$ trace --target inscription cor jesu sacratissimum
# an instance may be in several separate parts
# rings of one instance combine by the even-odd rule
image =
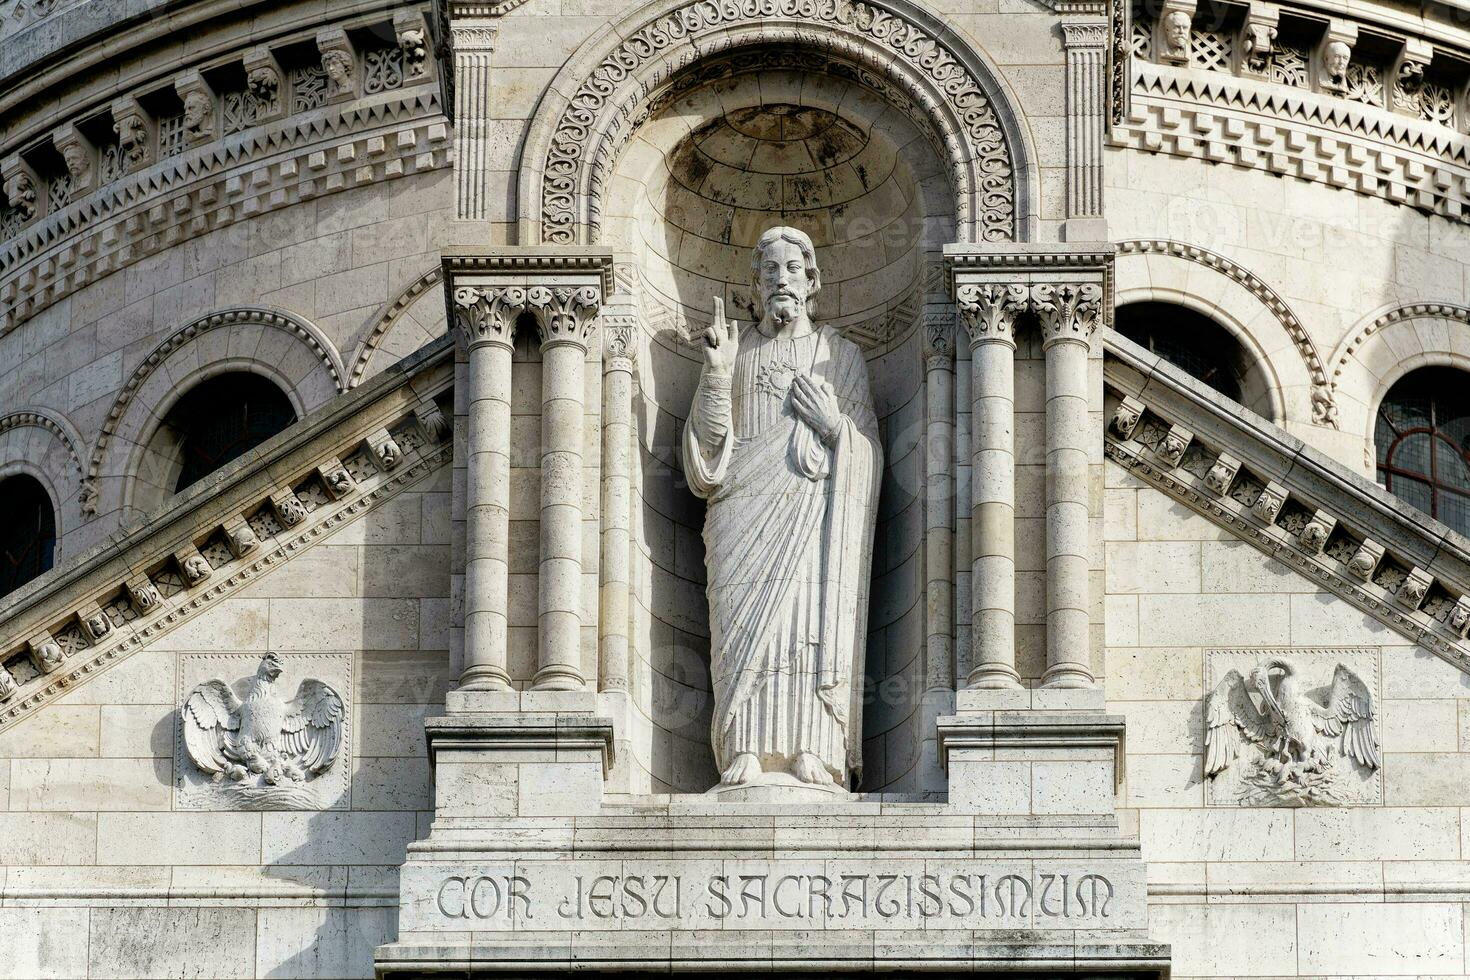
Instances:
[[[836,925],[860,921],[910,919],[968,922],[986,920],[1103,920],[1109,918],[1115,888],[1106,876],[1094,873],[986,874],[718,874],[691,880],[680,874],[614,875],[575,875],[558,894],[545,895],[524,875],[449,875],[441,881],[434,900],[439,914],[450,920],[501,920],[543,930],[568,921],[625,920],[673,924],[689,916],[739,924],[773,920],[814,919]]]

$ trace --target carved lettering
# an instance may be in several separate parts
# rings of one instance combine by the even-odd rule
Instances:
[[[954,920],[949,926],[986,919],[1026,919],[1034,912],[1038,919],[1078,921],[1110,918],[1116,887],[1106,875],[1091,873],[1006,874],[995,878],[963,873],[860,873],[840,875],[774,874],[713,875],[703,881],[703,915],[747,928],[762,921],[820,917],[824,921],[849,924],[913,917],[925,920]],[[432,901],[440,916],[451,921],[515,917],[530,922],[538,902],[554,906],[558,917],[565,920],[677,922],[682,914],[681,895],[685,884],[678,874],[574,875],[568,894],[547,894],[534,887],[534,876],[469,874],[451,875],[441,879]]]

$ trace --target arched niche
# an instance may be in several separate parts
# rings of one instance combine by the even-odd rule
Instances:
[[[0,474],[25,473],[37,479],[46,489],[54,504],[58,558],[64,551],[61,541],[64,532],[72,530],[92,513],[95,502],[83,481],[82,442],[77,430],[66,417],[49,409],[23,409],[0,416]]]
[[[675,448],[700,372],[701,354],[692,342],[711,322],[717,296],[730,316],[747,323],[759,316],[750,251],[762,232],[775,225],[797,226],[813,238],[823,286],[813,303],[816,321],[835,328],[863,348],[883,440],[884,464],[869,605],[866,674],[878,695],[864,715],[866,789],[902,792],[924,786],[920,702],[923,691],[923,506],[924,360],[919,325],[926,308],[947,308],[940,263],[942,245],[964,238],[955,202],[962,193],[944,143],[933,138],[921,111],[872,86],[864,76],[800,66],[800,53],[776,47],[744,62],[717,55],[688,69],[700,81],[660,104],[629,133],[607,171],[597,227],[598,240],[618,257],[618,290],[641,310],[635,418],[642,464],[632,523],[644,564],[633,616],[633,694],[647,739],[632,750],[653,788],[702,792],[717,778],[709,752],[708,626],[704,612],[703,506],[685,487]]]
[[[1283,420],[1279,386],[1259,346],[1249,334],[1215,308],[1203,310],[1187,300],[1181,301],[1144,300],[1117,304],[1114,315],[1114,329],[1229,398],[1278,424]]]
[[[0,600],[53,567],[59,528],[57,498],[54,488],[47,484],[44,474],[24,463],[14,462],[0,465],[0,512],[6,516],[0,531]]]
[[[806,74],[851,76],[902,109],[925,130],[952,176],[956,192],[951,204],[960,241],[1027,241],[1032,235],[1036,174],[1012,95],[986,58],[936,16],[909,0],[862,3],[840,0],[688,0],[641,6],[622,21],[604,26],[584,43],[547,87],[524,148],[518,194],[520,241],[524,244],[585,244],[602,242],[604,203],[610,174],[631,134],[686,91],[748,66],[799,68]]]

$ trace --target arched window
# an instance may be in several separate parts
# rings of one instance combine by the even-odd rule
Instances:
[[[168,413],[161,427],[161,440],[171,443],[171,453],[179,468],[172,487],[175,492],[181,491],[262,443],[295,421],[295,413],[287,396],[268,379],[251,373],[236,372],[218,375],[198,384],[179,399]]]
[[[55,517],[49,496],[40,482],[27,475],[14,475],[0,481],[0,513],[6,516],[0,523],[0,595],[11,592],[38,576],[52,567],[56,540]]]
[[[1462,533],[1470,534],[1470,429],[1470,375],[1452,368],[1432,367],[1412,371],[1395,383],[1379,407],[1375,428],[1378,479],[1390,492]]]
[[[1118,332],[1222,394],[1241,404],[1253,405],[1256,387],[1264,388],[1253,375],[1253,365],[1242,346],[1230,333],[1209,317],[1188,308],[1164,302],[1147,301],[1124,304],[1115,310],[1115,324]]]

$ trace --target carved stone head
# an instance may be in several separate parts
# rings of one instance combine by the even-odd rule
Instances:
[[[212,101],[208,95],[201,91],[195,90],[187,93],[184,98],[184,106],[183,121],[185,128],[192,133],[203,135],[212,134],[213,127],[209,121],[209,116],[213,107]]]
[[[822,288],[812,240],[803,232],[791,227],[774,227],[763,233],[755,246],[752,259],[752,269],[766,315],[775,326],[781,328],[807,318],[809,314],[809,300]]]
[[[1331,41],[1326,47],[1324,54],[1324,68],[1328,76],[1335,80],[1341,80],[1345,75],[1350,61],[1351,49],[1343,41]]]
[[[85,147],[78,142],[69,142],[63,146],[62,151],[63,159],[68,172],[74,181],[84,179],[90,170],[91,166],[90,156]]]
[[[1189,14],[1180,10],[1170,11],[1164,20],[1164,36],[1170,54],[1185,54],[1188,50],[1191,28],[1191,18]]]

